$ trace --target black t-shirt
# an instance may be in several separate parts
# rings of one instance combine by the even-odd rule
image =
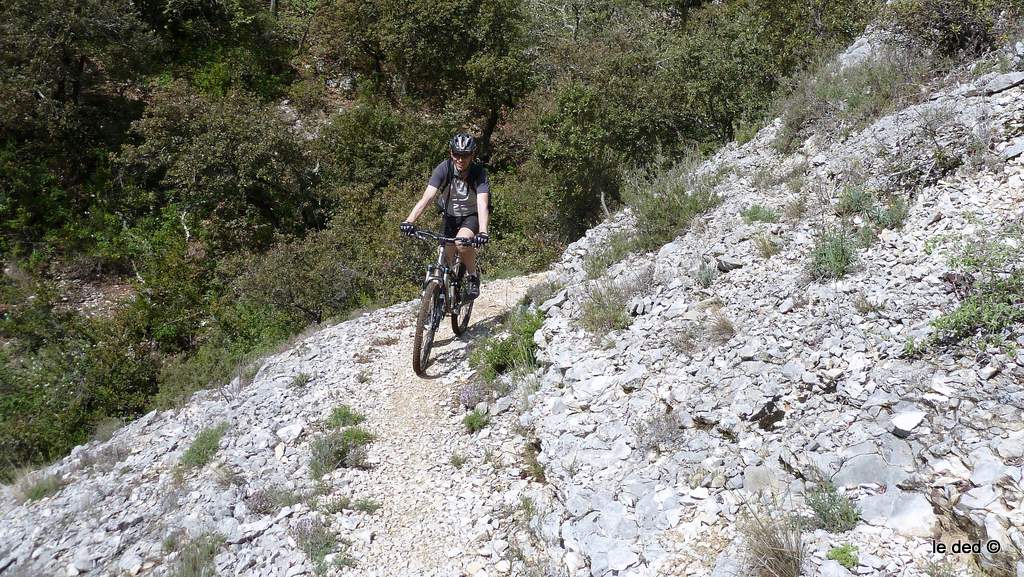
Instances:
[[[483,166],[474,163],[468,169],[468,179],[472,182],[473,187],[467,186],[467,179],[462,176],[450,161],[446,159],[435,168],[430,178],[428,185],[437,188],[441,203],[444,204],[449,197],[450,201],[447,205],[446,213],[453,216],[464,216],[478,213],[476,195],[470,193],[474,187],[477,194],[490,193],[488,180],[486,171]],[[445,190],[440,190],[447,180],[450,184]],[[449,181],[449,171],[455,172]]]

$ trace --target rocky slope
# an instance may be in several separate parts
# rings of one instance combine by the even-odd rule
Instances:
[[[724,202],[655,255],[627,257],[600,279],[587,280],[585,261],[621,231],[642,235],[627,212],[596,228],[568,249],[550,279],[567,287],[542,306],[548,316],[539,338],[546,367],[532,409],[521,418],[542,439],[542,460],[551,488],[541,526],[549,556],[570,575],[743,575],[750,566],[737,525],[741,511],[767,493],[776,495],[784,509],[806,511],[804,493],[815,479],[828,478],[860,508],[860,520],[850,532],[806,531],[809,553],[804,574],[847,575],[851,572],[825,556],[834,547],[850,543],[859,549],[854,574],[919,576],[944,561],[952,571],[976,563],[994,574],[1024,575],[1024,490],[1024,338],[1007,348],[904,359],[905,343],[931,334],[930,321],[958,306],[947,257],[954,248],[1021,221],[1024,210],[1024,72],[986,75],[939,89],[927,101],[885,117],[846,139],[811,139],[795,155],[778,155],[770,145],[781,125],[778,120],[743,146],[729,145],[698,170],[728,175],[715,189]],[[979,156],[914,193],[902,229],[881,231],[873,245],[858,250],[855,269],[838,281],[813,281],[805,272],[816,237],[835,222],[836,195],[855,171],[870,188],[898,176],[893,159],[927,177],[941,153],[964,159],[979,139],[985,142]],[[579,327],[582,304],[606,283],[633,287],[632,324],[624,330],[594,338]],[[739,213],[756,203],[781,212],[808,194],[808,214],[776,223],[746,223]],[[933,553],[932,538],[981,542],[980,556]],[[764,259],[754,243],[762,233],[780,246],[778,254]],[[702,264],[722,272],[706,288],[699,283]],[[1006,246],[1019,249],[1021,239],[1009,238]],[[786,183],[802,176],[803,186]]]

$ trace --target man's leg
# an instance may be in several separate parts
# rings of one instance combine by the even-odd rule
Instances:
[[[476,249],[471,246],[457,245],[457,249],[461,260],[465,265],[468,274],[473,275],[477,274],[476,267]],[[457,238],[470,239],[474,238],[475,234],[471,228],[463,227],[458,231]]]
[[[459,245],[457,249],[461,259],[467,269],[466,286],[467,290],[466,294],[469,299],[474,299],[478,297],[480,284],[479,277],[476,267],[476,248],[469,246],[465,246]],[[470,239],[474,237],[476,233],[471,228],[462,227],[456,237]]]

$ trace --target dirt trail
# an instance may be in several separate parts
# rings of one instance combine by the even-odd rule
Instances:
[[[474,309],[469,329],[462,337],[455,337],[446,321],[436,336],[427,378],[418,377],[411,368],[413,321],[411,310],[408,323],[376,338],[383,345],[369,353],[372,359],[368,366],[372,384],[380,383],[379,391],[387,391],[367,414],[367,424],[379,437],[372,447],[370,457],[375,464],[366,477],[358,481],[358,488],[379,496],[382,507],[362,530],[370,531],[370,542],[356,572],[362,575],[428,575],[449,576],[502,573],[501,554],[480,555],[480,548],[501,537],[500,519],[491,524],[481,523],[503,506],[501,491],[510,481],[494,464],[506,456],[501,439],[510,427],[496,424],[473,436],[467,433],[461,422],[463,410],[454,408],[453,399],[468,378],[468,350],[495,327],[502,316],[524,296],[528,288],[544,279],[544,273],[485,283]],[[457,468],[451,461],[454,454],[468,458],[466,464]],[[514,418],[510,412],[500,417],[506,421]]]

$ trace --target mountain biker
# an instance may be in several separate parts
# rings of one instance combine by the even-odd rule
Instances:
[[[480,281],[476,266],[476,249],[489,241],[488,229],[489,221],[489,184],[486,172],[482,165],[474,164],[478,142],[470,135],[461,131],[450,140],[450,159],[445,159],[434,169],[424,193],[407,217],[400,225],[400,230],[410,236],[414,234],[414,223],[440,192],[440,207],[443,211],[443,235],[449,237],[453,236],[471,240],[473,246],[449,245],[445,247],[445,257],[450,263],[454,250],[458,250],[461,261],[465,264],[467,275],[467,297],[472,300],[479,296]]]

